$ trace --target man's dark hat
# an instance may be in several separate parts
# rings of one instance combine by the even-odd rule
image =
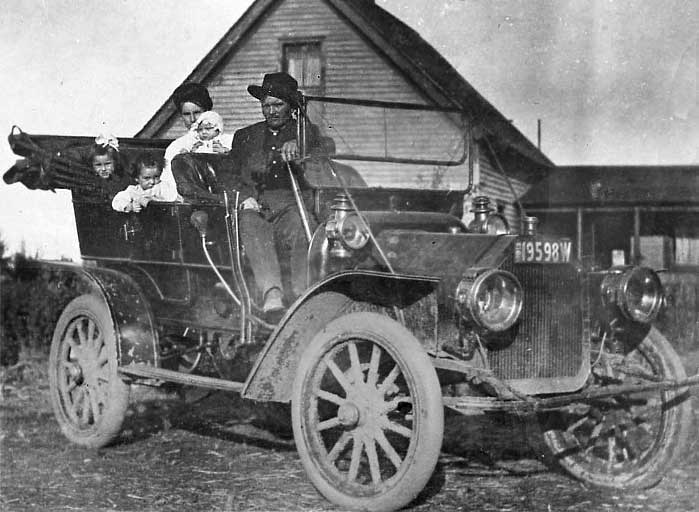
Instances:
[[[267,96],[272,96],[283,100],[294,106],[298,105],[299,99],[298,82],[286,72],[276,72],[274,73],[265,74],[262,85],[250,85],[247,89],[252,96],[260,100]]]
[[[179,110],[182,104],[186,102],[194,103],[200,107],[205,111],[211,110],[213,106],[212,100],[206,87],[197,82],[185,82],[175,89],[172,95],[172,100],[178,109]]]

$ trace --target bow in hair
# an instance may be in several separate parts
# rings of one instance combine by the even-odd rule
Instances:
[[[108,134],[110,135],[100,134],[95,139],[95,144],[106,148],[108,146],[112,147],[114,150],[119,151],[119,146],[118,139],[114,135]]]

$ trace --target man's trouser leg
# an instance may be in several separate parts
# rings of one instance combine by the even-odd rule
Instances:
[[[252,270],[257,286],[261,290],[263,299],[266,293],[271,289],[275,287],[282,291],[281,273],[274,242],[274,232],[271,224],[264,219],[257,213],[251,210],[242,210],[239,215],[239,223],[240,239],[245,249],[246,256]]]
[[[284,250],[285,256],[289,258],[290,283],[294,298],[298,297],[304,292],[307,287],[307,257],[308,245],[302,220],[295,204],[294,207],[287,209],[273,221],[275,237]],[[310,225],[311,233],[315,228],[315,222]]]

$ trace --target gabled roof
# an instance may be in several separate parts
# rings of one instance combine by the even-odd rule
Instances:
[[[427,97],[437,105],[461,108],[479,122],[480,129],[492,135],[498,145],[512,150],[537,165],[553,168],[553,163],[459,74],[447,60],[415,31],[383,9],[377,6],[373,0],[323,0],[330,5],[362,35],[368,40]],[[223,59],[240,44],[248,31],[253,29],[256,23],[278,0],[256,0],[197,66],[185,81],[205,81]],[[136,135],[136,137],[151,137],[175,114],[174,106],[168,100]]]
[[[525,207],[534,208],[615,206],[630,206],[659,205],[670,206],[699,205],[699,165],[691,165],[683,166],[559,166],[543,180],[535,185],[521,198],[521,202]]]

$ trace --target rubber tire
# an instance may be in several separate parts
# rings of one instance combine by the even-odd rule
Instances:
[[[296,445],[302,463],[310,479],[318,491],[332,503],[348,509],[368,511],[390,511],[399,509],[412,501],[424,487],[433,473],[440,453],[444,430],[444,413],[440,386],[435,369],[423,348],[411,332],[395,321],[383,315],[367,312],[347,314],[334,320],[316,335],[302,355],[295,380],[292,397],[292,423]],[[324,475],[304,435],[305,427],[302,418],[306,405],[303,401],[303,390],[309,377],[325,353],[338,344],[353,338],[370,340],[377,344],[397,362],[407,382],[409,375],[415,386],[413,416],[422,419],[417,423],[414,447],[406,457],[399,472],[403,473],[399,480],[380,494],[367,497],[348,494],[336,487]]]
[[[624,490],[649,488],[658,483],[680,460],[686,453],[686,447],[692,432],[693,414],[689,392],[684,390],[666,392],[664,401],[665,415],[661,438],[656,440],[653,448],[655,452],[647,462],[635,471],[613,475],[591,471],[587,464],[582,464],[573,456],[558,458],[548,453],[559,467],[577,479],[601,487]],[[671,344],[656,328],[652,327],[643,340],[635,350],[641,350],[646,357],[659,365],[659,369],[665,377],[674,380],[682,380],[687,377],[681,360]],[[544,441],[552,453],[556,453],[566,443],[561,436],[557,435],[551,439],[547,436]]]
[[[117,370],[118,364],[115,331],[108,306],[98,296],[87,294],[76,298],[65,307],[56,325],[52,341],[49,362],[49,375],[50,399],[56,418],[63,433],[71,442],[84,447],[98,448],[108,445],[119,435],[125,417],[129,402],[130,386],[119,377]],[[101,415],[98,420],[87,428],[79,426],[67,412],[59,386],[59,367],[62,363],[61,359],[62,347],[66,331],[72,322],[79,317],[85,317],[93,321],[103,334],[104,344],[107,354],[107,371],[108,381],[106,385],[107,400]]]

